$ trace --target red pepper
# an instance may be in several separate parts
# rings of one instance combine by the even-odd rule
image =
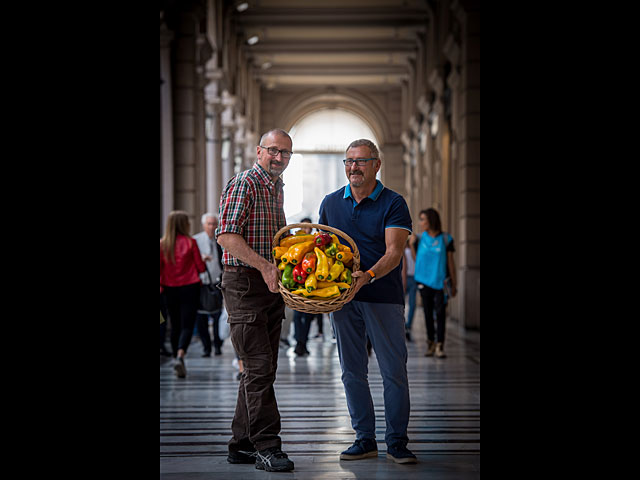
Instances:
[[[304,284],[307,276],[307,272],[303,271],[303,267],[301,262],[300,264],[296,265],[293,271],[293,278],[295,282],[299,283]]]
[[[308,274],[314,272],[316,268],[316,264],[317,258],[315,254],[310,252],[305,255],[303,260],[302,263],[302,267],[304,271]]]
[[[315,240],[316,246],[320,247],[323,246],[330,244],[333,240],[329,234],[327,233],[320,233],[316,238]]]

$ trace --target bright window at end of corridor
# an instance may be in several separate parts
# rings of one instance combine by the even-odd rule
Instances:
[[[318,221],[320,204],[326,195],[347,184],[343,160],[347,146],[356,139],[366,138],[378,145],[378,141],[370,127],[358,116],[345,110],[334,108],[329,108],[316,111],[304,117],[288,131],[293,139],[293,149],[295,153],[283,175],[285,202],[284,207],[287,223],[299,223],[302,218],[310,217],[313,223]]]

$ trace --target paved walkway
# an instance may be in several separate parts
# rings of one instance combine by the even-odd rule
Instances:
[[[160,471],[162,480],[245,479],[287,478],[308,480],[323,479],[461,479],[480,479],[480,344],[478,333],[461,333],[457,325],[449,321],[446,343],[447,358],[424,357],[426,335],[422,310],[418,308],[414,322],[413,342],[408,342],[408,372],[411,400],[411,414],[408,431],[410,440],[408,447],[416,454],[419,463],[412,465],[398,465],[386,459],[385,428],[381,378],[374,352],[371,356],[369,376],[376,413],[376,430],[379,457],[357,461],[339,461],[339,453],[350,446],[355,438],[348,414],[336,347],[331,338],[331,328],[326,316],[324,324],[325,339],[311,339],[308,345],[311,355],[297,359],[291,348],[281,349],[275,389],[281,415],[283,449],[295,464],[294,472],[279,473],[257,470],[251,465],[232,465],[226,462],[227,448],[237,392],[236,368],[232,364],[234,353],[229,340],[225,341],[222,355],[201,359],[202,345],[195,339],[186,356],[188,375],[184,380],[176,378],[171,367],[171,359],[160,357]],[[314,321],[310,338],[317,332]]]

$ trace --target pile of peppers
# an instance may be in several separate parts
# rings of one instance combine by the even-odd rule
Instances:
[[[332,298],[338,296],[352,285],[352,275],[353,255],[349,247],[340,243],[336,235],[323,232],[319,232],[312,234],[305,234],[300,230],[295,234],[284,237],[274,249],[272,253],[275,259],[280,260],[278,267],[282,272],[281,282],[291,293],[313,298]]]

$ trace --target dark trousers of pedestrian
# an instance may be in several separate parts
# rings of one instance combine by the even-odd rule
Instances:
[[[423,284],[419,290],[421,295],[425,317],[427,336],[428,340],[444,344],[445,336],[446,304],[444,297],[444,290],[439,290],[433,289]],[[434,310],[436,319],[434,329]]]
[[[306,346],[311,325],[311,323],[314,318],[314,314],[305,313],[294,310],[294,316],[293,320],[294,324],[296,345],[295,352],[299,355],[306,353]]]
[[[323,335],[323,314],[317,314],[313,315],[312,313],[311,320],[312,322],[315,317],[317,320],[318,325],[318,329],[317,334],[319,335]]]
[[[230,452],[261,450],[273,447],[281,448],[281,421],[273,385],[275,380],[280,338],[285,305],[280,294],[269,291],[259,270],[238,272],[223,271],[221,287],[228,315],[231,341],[236,352],[243,365],[243,373],[240,379],[235,412],[231,427],[233,436],[227,445]]]
[[[209,314],[213,320],[213,344],[216,354],[220,354],[223,341],[219,335],[219,319],[221,315],[221,309],[213,313],[207,314],[198,312],[197,315],[196,325],[197,331],[203,345],[203,350],[205,354],[210,354],[212,349],[212,343],[211,336],[209,332]]]
[[[161,353],[167,352],[165,344],[166,340],[166,333],[168,321],[168,313],[166,303],[166,298],[164,292],[160,292],[160,310],[165,320],[164,322],[160,324],[160,349]]]
[[[200,288],[200,283],[176,287],[163,287],[164,291],[169,319],[171,323],[171,333],[170,337],[172,348],[172,353],[175,358],[179,349],[183,349],[186,353],[191,341],[196,320],[197,310],[199,306]]]

